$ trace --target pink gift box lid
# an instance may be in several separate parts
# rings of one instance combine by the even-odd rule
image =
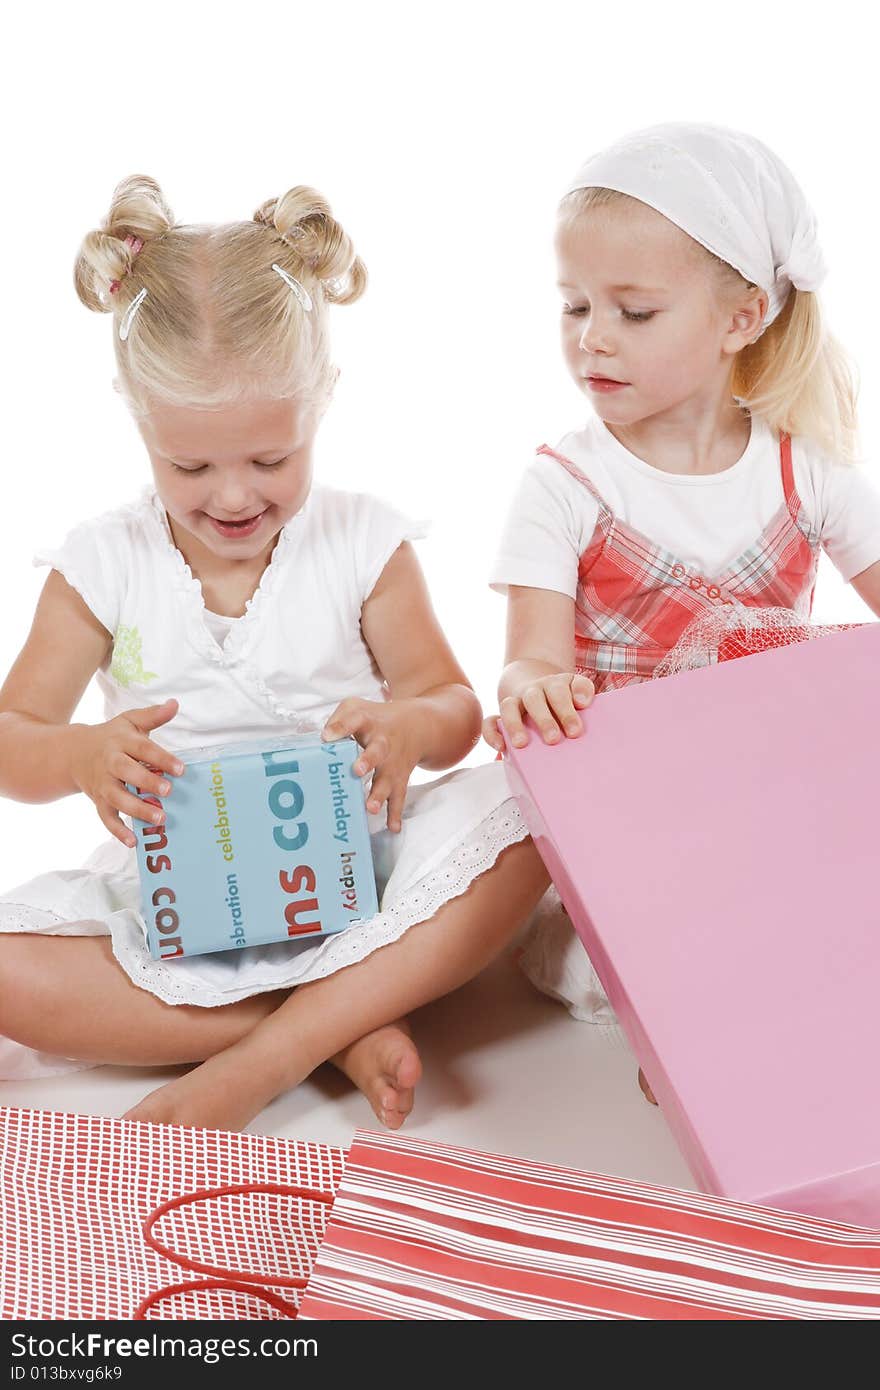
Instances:
[[[871,625],[601,696],[583,713],[584,735],[547,747],[533,730],[527,747],[509,750],[508,775],[546,862],[698,1184],[716,1194],[880,1226],[880,911],[877,900],[880,624]]]

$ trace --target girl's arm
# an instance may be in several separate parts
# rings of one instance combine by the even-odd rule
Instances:
[[[498,683],[498,701],[521,696],[526,687],[540,677],[573,671],[574,665],[574,600],[564,593],[550,590],[508,585],[507,630],[505,665]]]
[[[408,716],[419,752],[415,765],[435,770],[460,762],[480,738],[481,707],[439,624],[413,547],[407,540],[396,548],[361,611],[360,626],[398,712]],[[338,738],[339,712],[348,705],[375,705],[369,701],[344,701],[326,726]]]
[[[43,802],[81,791],[91,798],[105,827],[122,842],[132,847],[137,841],[120,816],[158,823],[165,813],[127,790],[126,782],[153,795],[167,795],[171,787],[162,774],[183,775],[184,763],[149,738],[149,733],[175,716],[177,701],[130,711],[97,725],[68,723],[93,673],[106,660],[113,639],[78,594],[57,571],[51,569],[39,601],[29,637],[0,692],[0,793],[27,802]]]
[[[577,710],[588,706],[593,695],[593,686],[587,677],[574,673],[574,599],[558,591],[510,585],[508,591],[506,663],[498,685],[501,722],[514,743],[521,746],[528,740],[523,721],[524,713],[530,716],[546,742],[556,742],[561,728],[567,736],[578,737],[582,727]],[[503,750],[504,744],[495,716],[484,722],[484,737],[496,749]]]
[[[416,764],[430,770],[442,770],[455,764],[474,747],[480,736],[481,708],[471,684],[456,659],[433,610],[423,573],[412,545],[404,541],[392,555],[364,605],[361,620],[362,633],[387,684],[392,699],[399,707],[405,703],[418,724],[420,754]]]
[[[49,801],[80,791],[71,774],[71,751],[81,725],[70,725],[69,720],[89,682],[110,651],[112,638],[81,598],[57,570],[50,570],[39,600],[29,636],[0,691],[0,794],[29,803]]]
[[[880,560],[856,576],[850,581],[854,589],[871,609],[875,615],[880,616]]]
[[[387,801],[387,824],[392,831],[400,831],[408,781],[415,765],[438,771],[455,764],[472,749],[480,738],[481,710],[477,697],[453,654],[434,613],[419,563],[410,543],[404,541],[392,555],[362,609],[360,627],[392,697],[387,703],[351,698],[342,701],[324,727],[323,736],[332,740],[351,734],[362,744],[362,751],[352,768],[359,777],[375,772],[366,808],[375,814]]]

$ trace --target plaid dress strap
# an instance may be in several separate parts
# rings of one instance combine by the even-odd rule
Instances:
[[[792,461],[790,436],[783,432],[780,436],[781,470],[785,502],[758,539],[724,571],[717,581],[734,599],[748,606],[785,607],[808,619],[812,608],[819,553],[819,532],[810,522],[796,488]]]
[[[573,462],[544,445],[537,451],[555,458],[595,499],[600,510],[592,537],[579,560],[575,613],[576,669],[590,676],[599,692],[648,679],[691,622],[716,605],[783,606],[807,617],[811,609],[818,558],[818,534],[812,533],[795,485],[789,435],[780,434],[780,459],[784,502],[753,544],[716,578],[704,576],[615,516],[596,488]]]

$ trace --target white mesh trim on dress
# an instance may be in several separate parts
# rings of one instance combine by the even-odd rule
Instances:
[[[717,663],[720,644],[735,633],[742,634],[743,644],[750,653],[829,635],[840,630],[839,626],[825,626],[811,623],[805,616],[784,607],[756,607],[733,605],[710,610],[697,618],[688,625],[675,645],[656,666],[652,678],[661,679]]]

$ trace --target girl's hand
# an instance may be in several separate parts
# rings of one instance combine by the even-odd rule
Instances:
[[[324,726],[322,737],[329,742],[351,736],[361,744],[362,750],[352,767],[357,776],[367,776],[372,770],[375,774],[366,805],[369,812],[376,814],[387,800],[387,823],[389,830],[399,832],[409,777],[422,756],[423,711],[419,710],[417,700],[405,698],[380,703],[350,696],[342,701]]]
[[[556,743],[560,737],[560,731],[568,737],[578,737],[583,729],[577,711],[590,705],[595,693],[592,681],[583,674],[562,672],[543,676],[531,682],[516,696],[509,696],[501,701],[500,716],[491,716],[483,722],[483,737],[495,750],[504,751],[505,744],[501,731],[502,724],[510,741],[519,748],[527,743],[528,735],[523,723],[524,715],[528,714],[546,743]]]
[[[156,824],[164,822],[164,812],[126,790],[125,783],[157,796],[168,796],[172,785],[159,773],[182,775],[184,763],[146,736],[149,732],[172,719],[177,712],[178,702],[171,698],[162,704],[131,710],[99,725],[71,725],[70,771],[76,785],[94,802],[101,820],[114,836],[130,848],[136,845],[136,838],[120,818],[120,811],[134,818]]]

